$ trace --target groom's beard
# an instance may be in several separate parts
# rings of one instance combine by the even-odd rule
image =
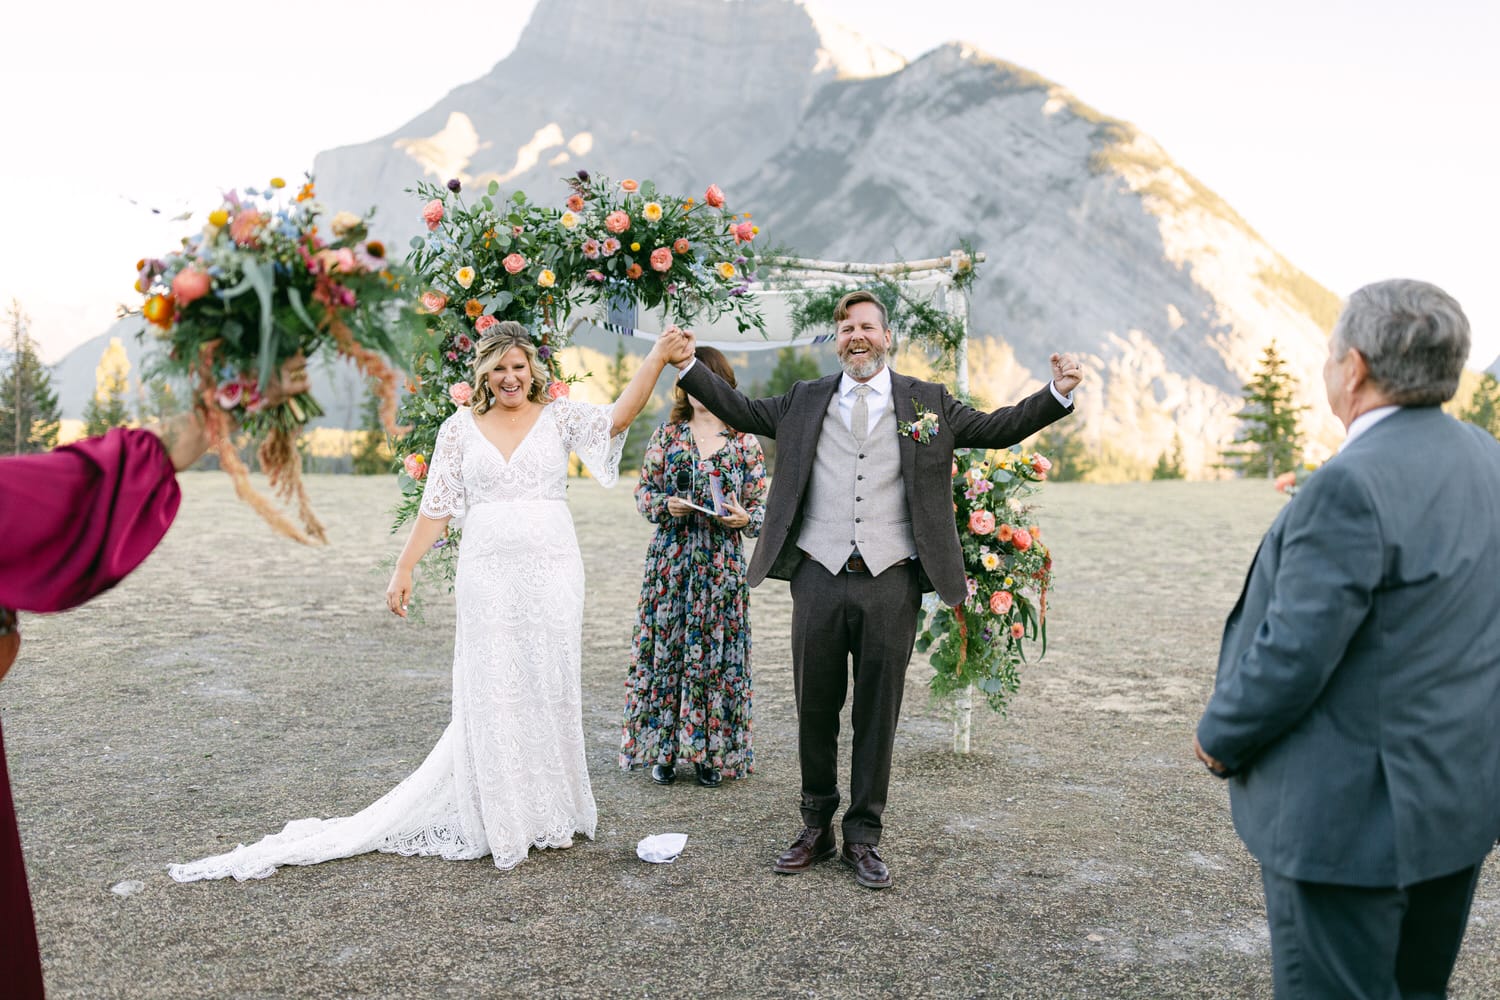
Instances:
[[[861,381],[872,377],[884,365],[886,356],[883,345],[873,342],[851,341],[844,352],[838,354],[843,372],[852,378]],[[854,356],[851,352],[854,347],[865,347],[868,353]]]

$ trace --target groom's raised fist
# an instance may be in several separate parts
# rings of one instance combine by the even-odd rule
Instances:
[[[1083,371],[1077,357],[1070,353],[1061,354],[1053,353],[1050,358],[1053,385],[1060,394],[1067,396],[1080,384],[1083,378]]]

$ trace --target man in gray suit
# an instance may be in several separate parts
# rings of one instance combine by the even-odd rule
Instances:
[[[1500,832],[1500,444],[1485,431],[1445,415],[1439,405],[1453,396],[1470,348],[1469,326],[1457,302],[1431,284],[1401,280],[1369,285],[1352,295],[1331,336],[1324,376],[1330,407],[1349,430],[1341,451],[1308,480],[1273,521],[1225,627],[1215,689],[1198,727],[1195,750],[1212,772],[1229,778],[1234,827],[1263,869],[1277,998],[1442,998],[1461,943],[1480,867]]]
[[[752,587],[769,576],[789,580],[793,603],[792,638],[804,828],[775,864],[777,873],[796,874],[837,853],[831,822],[840,802],[837,780],[838,717],[846,699],[852,655],[854,687],[850,804],[843,818],[843,858],[863,887],[880,889],[891,885],[890,872],[878,853],[894,737],[922,592],[935,589],[945,602],[957,606],[969,596],[952,503],[951,467],[954,448],[1001,448],[1016,443],[1072,411],[1071,394],[1082,373],[1072,356],[1052,355],[1053,383],[1018,404],[984,414],[952,398],[942,385],[902,376],[885,366],[893,341],[882,303],[868,291],[845,295],[834,313],[842,374],[799,383],[782,396],[750,401],[707,369],[682,358],[679,386],[735,429],[777,439],[778,448],[766,519],[747,574]],[[919,442],[898,427],[916,421],[919,409],[939,417],[932,439]]]

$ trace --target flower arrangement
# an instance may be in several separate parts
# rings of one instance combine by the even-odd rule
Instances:
[[[440,424],[458,407],[468,405],[476,343],[488,329],[507,319],[526,325],[550,374],[549,396],[565,395],[576,377],[562,371],[558,356],[577,324],[568,320],[579,307],[620,302],[667,308],[671,317],[734,315],[741,329],[763,329],[763,320],[746,292],[755,278],[757,228],[748,216],[730,214],[721,188],[711,184],[700,198],[666,195],[649,180],[613,182],[581,170],[568,179],[563,204],[541,205],[519,190],[502,198],[499,185],[492,181],[475,200],[466,199],[460,179],[441,185],[420,182],[413,192],[424,201],[421,211],[428,235],[413,238],[407,263],[417,279],[427,332],[419,341],[400,416],[411,428],[397,444],[403,500],[396,512],[396,528],[419,510],[423,479]]]
[[[925,409],[921,404],[913,399],[916,419],[910,422],[903,421],[897,422],[898,434],[911,437],[919,444],[929,443],[937,433],[939,426],[937,413]]]
[[[1291,470],[1280,475],[1274,481],[1275,488],[1289,497],[1295,495],[1307,479],[1321,467],[1320,463],[1308,461],[1299,464]]]
[[[181,250],[138,262],[136,289],[146,297],[140,311],[147,322],[143,337],[153,334],[165,348],[154,365],[154,373],[185,377],[193,387],[195,406],[203,413],[222,466],[233,477],[238,497],[252,505],[277,531],[302,543],[327,539],[306,495],[295,438],[304,424],[324,411],[307,392],[270,407],[262,396],[272,377],[289,360],[312,355],[325,346],[348,359],[379,385],[382,419],[390,433],[396,433],[398,378],[386,360],[400,352],[394,332],[415,315],[405,302],[401,276],[388,262],[385,246],[369,237],[370,216],[339,211],[324,224],[311,177],[294,192],[278,177],[264,190],[229,191],[207,217],[203,230],[183,240]],[[258,460],[280,498],[297,502],[302,525],[296,526],[249,484],[248,471],[230,440],[236,421],[259,442]]]
[[[1051,582],[1052,560],[1029,506],[1023,502],[1045,478],[1052,465],[1043,455],[1012,450],[987,453],[956,450],[953,466],[954,504],[968,580],[968,597],[958,608],[941,605],[924,615],[916,647],[930,654],[935,673],[930,685],[935,696],[949,696],[972,684],[982,692],[991,708],[1003,713],[1012,694],[1019,688],[1019,667],[1026,659],[1026,642],[1040,641],[1040,656],[1046,651],[1046,594]]]

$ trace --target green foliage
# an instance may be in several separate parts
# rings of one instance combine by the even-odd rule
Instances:
[[[1255,375],[1244,387],[1245,405],[1237,415],[1243,425],[1234,445],[1224,451],[1223,464],[1247,476],[1273,478],[1279,473],[1293,469],[1301,454],[1304,441],[1298,418],[1308,407],[1294,403],[1294,394],[1297,381],[1289,372],[1273,340],[1265,350]]]
[[[1486,430],[1494,436],[1500,439],[1500,382],[1495,375],[1486,373],[1480,379],[1469,401],[1459,414],[1460,419],[1469,422]]]
[[[1185,478],[1185,466],[1182,442],[1179,434],[1174,432],[1171,451],[1163,452],[1152,471],[1151,478],[1155,480],[1172,480]]]
[[[380,399],[375,390],[375,384],[371,382],[361,410],[360,436],[357,440],[352,455],[353,472],[358,475],[377,475],[392,471],[393,454],[379,416]]]
[[[929,654],[935,673],[930,685],[934,697],[947,697],[974,684],[992,709],[1003,714],[1020,681],[1020,666],[1027,660],[1026,641],[1039,642],[1039,656],[1046,653],[1045,594],[1050,585],[1052,561],[1029,506],[1021,502],[1048,476],[1048,460],[1039,454],[1008,450],[988,454],[963,449],[954,452],[953,493],[959,536],[971,593],[958,608],[940,604],[923,612],[915,648]]]
[[[56,446],[60,423],[60,410],[56,393],[52,390],[50,369],[40,359],[28,332],[29,322],[18,301],[13,301],[9,309],[11,332],[11,362],[0,378],[0,445],[0,452],[21,454],[47,451]]]
[[[118,339],[112,339],[102,356],[96,371],[96,389],[84,410],[84,433],[90,437],[101,435],[113,428],[125,426],[131,418],[127,402],[129,364],[123,347]]]
[[[1083,481],[1094,468],[1094,463],[1074,421],[1064,420],[1053,424],[1036,436],[1033,441],[1034,449],[1048,456],[1053,465],[1048,477],[1055,482]]]

